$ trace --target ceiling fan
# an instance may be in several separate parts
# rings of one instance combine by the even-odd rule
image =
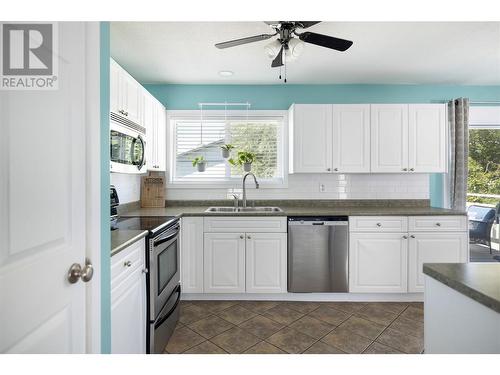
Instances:
[[[307,31],[299,32],[296,29],[306,29],[322,21],[263,21],[276,31],[272,34],[263,34],[232,40],[215,44],[215,47],[222,49],[269,39],[275,36],[279,36],[276,41],[266,47],[268,54],[274,58],[270,67],[279,67],[284,66],[287,60],[292,60],[298,56],[303,46],[299,41],[315,45],[340,51],[346,51],[353,43],[352,41]]]

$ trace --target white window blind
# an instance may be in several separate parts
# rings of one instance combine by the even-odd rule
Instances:
[[[252,171],[262,182],[272,184],[283,183],[283,118],[279,117],[261,118],[233,118],[229,117],[225,119],[203,119],[203,127],[200,120],[186,119],[172,119],[174,148],[171,182],[175,183],[224,182],[232,182],[236,179],[240,179],[243,173],[242,166],[232,166],[222,155],[221,145],[229,143],[236,147],[231,152],[231,157],[237,159],[237,151],[247,151],[255,153],[256,159],[252,165]],[[196,167],[191,166],[193,159],[202,155],[207,163],[206,171],[198,172]]]

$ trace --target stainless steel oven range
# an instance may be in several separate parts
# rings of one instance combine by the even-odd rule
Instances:
[[[147,254],[147,260],[149,272],[148,282],[149,308],[149,342],[149,353],[163,353],[164,350],[179,318],[179,306],[181,291],[180,281],[179,248],[179,236],[180,226],[178,218],[168,226],[159,231],[152,233],[148,239]]]

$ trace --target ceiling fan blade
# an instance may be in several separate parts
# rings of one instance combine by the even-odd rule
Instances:
[[[310,32],[305,32],[298,35],[300,40],[305,41],[303,42],[309,43],[328,48],[340,51],[344,51],[348,49],[354,42],[347,40]]]
[[[223,49],[240,45],[259,41],[266,40],[276,35],[277,34],[262,34],[233,40],[215,44],[215,48],[216,47],[220,49]]]
[[[282,46],[279,52],[275,58],[272,62],[271,67],[276,67],[283,66],[283,56],[284,46]]]
[[[322,21],[296,21],[296,24],[301,28],[308,28],[312,26],[321,22]]]

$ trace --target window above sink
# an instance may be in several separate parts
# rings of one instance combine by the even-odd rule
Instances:
[[[221,111],[212,110],[203,112],[203,128],[199,111],[172,111],[168,112],[169,142],[169,169],[170,173],[168,185],[172,188],[234,187],[240,184],[243,173],[242,168],[233,166],[222,156],[221,146],[228,143],[236,147],[232,150],[231,157],[236,157],[238,151],[250,151],[256,153],[257,159],[252,165],[252,170],[264,187],[286,187],[288,165],[286,156],[287,118],[287,111],[249,111],[247,116],[247,111]],[[205,172],[199,172],[192,164],[192,159],[202,155],[207,162]]]

